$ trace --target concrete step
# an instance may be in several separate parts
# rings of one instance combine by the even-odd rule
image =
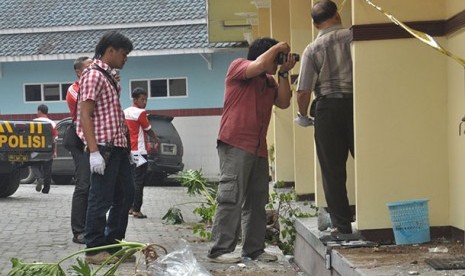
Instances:
[[[296,240],[294,254],[294,260],[301,270],[309,275],[328,276],[335,276],[339,275],[344,276],[362,276],[350,263],[345,257],[338,253],[337,249],[330,246],[326,246],[321,242],[319,238],[325,235],[329,235],[329,231],[319,231],[317,227],[317,217],[313,217],[309,218],[300,218],[295,221],[296,231]]]

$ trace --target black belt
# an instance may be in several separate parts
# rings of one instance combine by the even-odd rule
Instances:
[[[321,96],[321,98],[337,98],[341,99],[348,98],[353,98],[353,94],[351,93],[334,93],[330,94]]]

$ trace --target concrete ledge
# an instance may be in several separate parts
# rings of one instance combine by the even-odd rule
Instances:
[[[295,223],[296,231],[296,241],[294,255],[295,262],[301,270],[310,275],[327,276],[337,276],[341,275],[346,276],[358,276],[363,275],[346,259],[334,248],[326,247],[319,239],[321,236],[330,234],[327,232],[322,232],[317,229],[317,220],[316,216],[311,218],[303,218],[297,219]],[[326,261],[328,261],[331,269],[326,268]],[[329,254],[329,260],[327,259]]]

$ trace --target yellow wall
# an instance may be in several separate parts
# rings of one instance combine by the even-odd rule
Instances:
[[[407,1],[403,0],[372,0],[373,3],[381,7],[386,11],[387,11],[399,20],[403,22],[420,21],[443,20],[445,15],[445,0],[411,0]],[[367,4],[365,0],[352,0],[353,4],[353,23],[356,25],[360,24],[381,23],[392,23],[389,19],[383,15],[378,11]]]
[[[275,168],[276,172],[275,176],[277,181],[283,181],[290,182],[294,181],[294,141],[292,133],[293,126],[292,121],[293,114],[291,108],[284,109],[274,108],[274,129],[275,161]],[[279,0],[271,0],[271,36],[280,41],[290,41],[290,35],[289,31],[290,27],[290,23],[289,6],[287,1]]]
[[[386,203],[394,201],[426,198],[430,198],[430,222],[434,225],[448,225],[448,193],[446,117],[447,94],[445,65],[447,61],[445,57],[413,39],[402,39],[371,42],[354,42],[355,119],[357,202],[357,217],[359,229],[390,228],[390,221]]]
[[[357,42],[353,43],[354,59],[355,117],[357,204],[357,220],[359,229],[389,228],[391,225],[386,203],[394,201],[424,198],[429,198],[430,221],[431,225],[449,225],[448,205],[449,197],[448,164],[446,124],[447,118],[447,74],[446,70],[447,58],[415,39],[397,39],[367,42]],[[445,11],[444,4],[439,1],[428,1],[428,5],[423,0],[407,1],[380,1],[376,3],[403,21],[428,20],[444,17]],[[354,0],[354,21],[358,24],[385,22],[384,16],[376,10],[364,4],[364,1]]]
[[[315,161],[314,157],[315,153],[314,148],[314,131],[313,127],[303,128],[290,121],[293,126],[294,146],[294,164],[295,190],[298,195],[315,193]],[[292,52],[297,53],[301,55],[306,46],[312,39],[312,23],[308,12],[301,11],[310,11],[311,7],[311,2],[307,0],[290,0],[291,36],[290,44]],[[298,109],[294,94],[291,107],[293,116],[297,115]],[[299,74],[300,62],[296,64],[292,74]],[[295,94],[295,85],[293,85],[293,90]]]
[[[447,127],[449,150],[449,164],[450,188],[449,193],[450,199],[449,203],[450,221],[450,225],[454,226],[460,229],[465,229],[465,172],[464,168],[465,158],[465,135],[459,136],[458,126],[461,119],[465,114],[465,69],[452,59],[448,59],[447,63],[448,81],[448,116]],[[462,57],[465,57],[465,30],[461,30],[448,37],[448,41],[446,45],[450,51]],[[460,1],[462,10],[465,3]],[[454,3],[459,1],[450,1]]]
[[[459,12],[465,9],[465,1],[461,0],[447,0],[446,3],[447,18],[449,18],[453,16]]]
[[[260,8],[259,7],[258,12],[259,27],[258,25],[259,34],[257,34],[261,37],[266,37],[270,36],[271,31],[270,22],[270,9],[268,8]]]
[[[213,0],[208,0],[208,23],[209,41],[212,42],[235,41],[244,41],[244,33],[252,32],[252,26],[225,27],[224,21],[235,22],[238,24],[247,24],[246,21],[247,17],[238,15],[239,12],[245,13],[250,12],[255,12],[256,10],[255,6],[249,1],[245,1]]]

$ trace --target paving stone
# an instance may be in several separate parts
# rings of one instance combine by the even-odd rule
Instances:
[[[46,262],[55,262],[64,257],[86,247],[71,242],[72,235],[70,225],[71,200],[74,186],[59,186],[53,185],[48,195],[36,192],[34,184],[22,184],[16,193],[8,198],[0,199],[0,240],[0,252],[2,252],[0,259],[0,275],[7,275],[11,268],[10,258],[15,257],[27,262],[37,261]],[[170,252],[176,250],[185,245],[183,239],[188,241],[195,258],[203,267],[214,275],[297,275],[278,249],[279,261],[274,263],[261,263],[252,261],[244,263],[245,267],[217,264],[209,262],[206,255],[211,244],[203,241],[197,236],[192,233],[192,225],[200,221],[200,217],[192,213],[197,204],[188,204],[177,206],[181,209],[186,225],[165,225],[161,219],[171,206],[196,201],[196,198],[188,195],[184,187],[145,187],[144,192],[144,200],[142,211],[149,218],[143,219],[129,218],[126,240],[145,243],[157,243],[163,245]],[[116,275],[134,275],[135,263],[124,263]],[[64,262],[65,269],[74,263],[74,259]],[[146,268],[142,266],[138,268],[142,271]],[[78,256],[83,258],[83,254]]]

